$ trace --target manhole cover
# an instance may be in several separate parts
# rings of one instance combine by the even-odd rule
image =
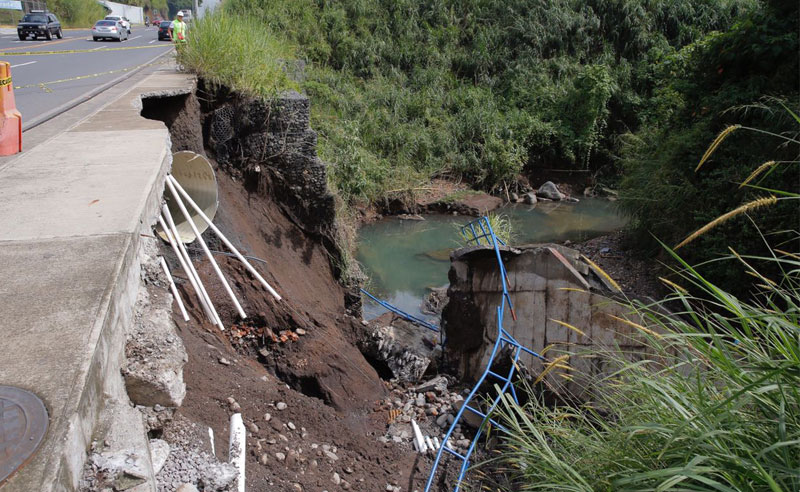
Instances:
[[[33,455],[40,444],[47,429],[48,417],[44,404],[40,399],[30,392],[17,388],[0,385],[0,486]]]

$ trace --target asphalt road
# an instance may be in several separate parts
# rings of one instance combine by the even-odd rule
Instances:
[[[171,43],[157,40],[157,27],[133,26],[129,40],[121,42],[113,41],[93,42],[90,30],[65,30],[63,40],[19,40],[14,29],[0,29],[0,61],[7,61],[11,63],[12,80],[17,107],[23,116],[23,125],[73,101],[81,98],[91,91],[126,74],[125,69],[130,69],[153,62],[155,58],[172,49]],[[12,55],[21,52],[69,51],[80,51],[75,53]],[[104,49],[128,48],[139,48],[108,51],[98,51]],[[87,77],[96,74],[102,75]]]

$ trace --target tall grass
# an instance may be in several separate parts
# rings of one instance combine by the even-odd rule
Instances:
[[[217,9],[212,13],[194,21],[188,36],[187,46],[179,52],[179,61],[188,69],[196,73],[211,84],[227,87],[249,95],[269,98],[281,91],[297,87],[297,84],[290,80],[285,65],[294,59],[293,49],[270,31],[267,26],[250,16],[229,13],[223,9]]]
[[[729,260],[758,280],[762,291],[746,303],[708,281],[672,252],[683,267],[679,280],[670,283],[674,291],[664,302],[682,308],[669,314],[659,306],[631,306],[645,321],[648,328],[663,335],[646,339],[646,349],[639,354],[604,353],[612,369],[589,381],[595,395],[593,403],[549,407],[534,399],[521,407],[506,398],[499,415],[511,431],[494,465],[507,469],[514,479],[513,490],[604,491],[800,491],[800,256],[776,252],[770,258],[748,258],[733,254]],[[774,262],[783,275],[773,279],[766,278],[750,265],[756,260]],[[692,297],[687,291],[701,292]]]

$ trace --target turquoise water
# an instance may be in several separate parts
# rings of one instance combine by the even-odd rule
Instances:
[[[458,228],[475,218],[471,217],[435,215],[426,217],[425,221],[411,221],[392,218],[366,225],[359,230],[357,257],[370,280],[367,287],[370,292],[409,313],[427,319],[420,311],[421,301],[431,287],[440,287],[448,284],[449,252],[464,245],[459,241]],[[539,242],[583,241],[618,229],[625,225],[625,220],[618,215],[612,202],[599,199],[583,199],[579,203],[547,202],[533,206],[518,204],[505,207],[497,212],[507,215],[512,223],[514,234],[512,245]],[[364,303],[364,317],[370,319],[384,313],[384,309],[367,299]]]

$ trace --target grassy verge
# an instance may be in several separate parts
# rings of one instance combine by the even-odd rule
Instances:
[[[211,84],[222,85],[249,95],[269,98],[281,91],[299,87],[290,80],[284,67],[285,63],[294,59],[293,51],[291,47],[277,38],[266,26],[249,16],[230,14],[221,8],[212,13],[194,21],[188,37],[188,45],[180,54],[180,61],[184,66],[198,74]]]
[[[668,315],[654,306],[630,306],[646,320],[643,333],[662,333],[658,336],[648,335],[647,349],[639,354],[605,354],[614,370],[588,384],[599,389],[592,404],[549,407],[535,400],[521,407],[506,399],[500,412],[511,433],[496,463],[512,472],[516,490],[603,491],[782,491],[800,491],[800,278],[800,256],[775,252],[773,257],[758,259],[774,262],[784,274],[769,280],[751,266],[754,258],[730,257],[747,273],[758,278],[761,290],[753,302],[744,302],[704,278],[684,262],[680,281],[669,284],[675,291],[666,301],[683,309]],[[690,297],[686,288],[702,294]]]

